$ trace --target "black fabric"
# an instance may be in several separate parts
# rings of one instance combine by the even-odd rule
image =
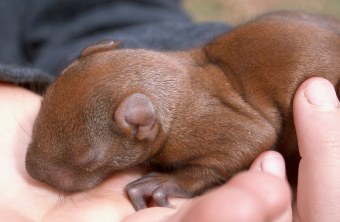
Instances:
[[[0,81],[11,82],[33,88],[44,89],[57,76],[59,72],[77,56],[84,47],[104,39],[119,40],[123,42],[122,48],[143,48],[161,50],[174,50],[198,47],[230,29],[228,25],[220,23],[213,23],[197,24],[192,21],[181,8],[179,0],[53,0],[2,0],[0,4]]]

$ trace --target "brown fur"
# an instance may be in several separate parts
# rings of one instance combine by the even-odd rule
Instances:
[[[129,196],[136,209],[146,208],[143,196],[152,196],[158,205],[169,206],[166,196],[190,196],[198,194],[215,185],[223,183],[234,174],[247,167],[259,153],[271,149],[279,150],[287,159],[294,173],[298,156],[292,113],[292,98],[298,86],[309,77],[318,76],[325,77],[337,86],[340,76],[340,25],[336,21],[304,13],[292,12],[278,12],[259,17],[234,29],[202,48],[179,52],[158,52],[139,49],[115,49],[117,44],[104,42],[84,50],[83,54],[65,70],[47,91],[34,126],[33,137],[27,153],[26,167],[30,175],[59,189],[67,191],[77,191],[94,187],[114,171],[137,166],[154,166],[153,172],[126,186]]]

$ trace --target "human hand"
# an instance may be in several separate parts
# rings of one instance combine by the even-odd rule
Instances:
[[[25,153],[30,140],[31,128],[40,105],[41,97],[22,88],[4,84],[0,84],[0,181],[0,217],[2,221],[134,221],[240,221],[271,221],[286,214],[290,207],[290,198],[288,185],[284,179],[284,165],[282,157],[274,152],[264,153],[256,160],[249,171],[237,175],[226,184],[202,196],[188,200],[180,199],[170,199],[171,203],[176,205],[176,209],[154,207],[135,212],[124,192],[125,185],[142,175],[137,172],[131,172],[117,173],[95,188],[89,191],[65,196],[48,186],[32,179],[25,171]]]

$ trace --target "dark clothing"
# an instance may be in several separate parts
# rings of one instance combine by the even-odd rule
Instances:
[[[37,87],[43,89],[57,76],[59,72],[77,56],[84,47],[100,40],[121,40],[123,48],[143,48],[161,50],[187,49],[199,46],[209,41],[228,30],[230,26],[220,23],[195,24],[180,7],[179,0],[42,0],[1,0],[0,5],[0,80],[22,85],[32,89]]]

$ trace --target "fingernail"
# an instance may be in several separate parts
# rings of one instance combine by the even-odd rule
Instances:
[[[282,157],[278,156],[271,156],[263,159],[261,163],[261,170],[264,172],[271,174],[280,178],[284,179],[286,178],[286,174],[284,161]]]
[[[327,81],[322,79],[318,79],[313,82],[308,86],[305,88],[304,93],[305,97],[310,104],[322,107],[329,107],[333,108],[338,106],[339,102],[333,86]]]

